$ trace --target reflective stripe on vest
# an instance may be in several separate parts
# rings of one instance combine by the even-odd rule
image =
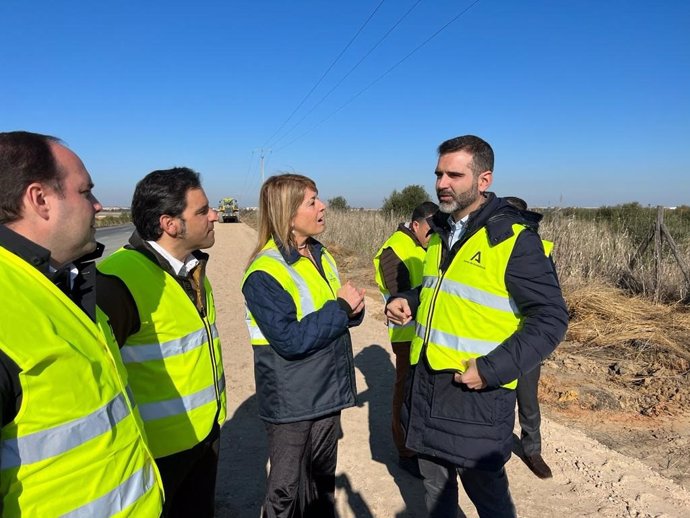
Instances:
[[[519,311],[514,301],[511,297],[504,297],[490,293],[462,283],[446,279],[443,280],[439,289],[451,295],[469,300],[477,304],[513,314],[518,314]],[[436,277],[426,276],[422,284],[423,288],[433,289],[437,279]]]
[[[516,240],[525,227],[514,223],[512,236],[497,245],[491,245],[485,228],[481,229],[465,242],[446,271],[439,271],[442,246],[440,236],[432,236],[425,264],[418,320],[424,324],[418,326],[411,350],[411,362],[416,364],[423,353],[432,369],[463,371],[467,360],[488,354],[513,334],[521,326],[522,318],[505,285],[505,271]],[[507,388],[515,388],[516,380],[503,385]]]
[[[141,469],[133,474],[116,488],[97,499],[81,507],[62,515],[61,518],[87,518],[112,516],[114,514],[122,511],[134,503],[151,489],[156,484],[156,477],[153,469],[150,465],[149,467]]]
[[[165,401],[144,404],[140,405],[140,412],[144,421],[150,421],[187,413],[208,403],[213,402],[216,398],[216,387],[212,384],[207,387],[195,393],[178,398]],[[223,377],[218,380],[218,389],[225,392],[225,378]]]
[[[121,350],[124,364],[133,363],[138,363],[153,360],[158,360],[184,354],[196,348],[206,345],[207,341],[207,330],[203,327],[198,330],[178,339],[171,340],[161,344],[157,343],[132,346],[124,345]],[[213,339],[217,339],[219,336],[215,323],[210,326]]]
[[[386,303],[391,294],[385,285],[380,266],[380,257],[385,249],[391,248],[395,254],[404,264],[408,273],[411,288],[419,287],[422,281],[423,264],[426,250],[407,234],[400,230],[396,230],[381,247],[376,254],[373,260],[376,282]],[[415,321],[411,321],[401,326],[388,321],[389,339],[392,343],[407,342],[412,340],[415,333],[414,329]]]
[[[2,440],[2,469],[8,469],[24,464],[39,462],[64,453],[108,431],[130,414],[123,394],[118,394],[113,400],[90,414],[83,417],[55,427],[12,439]]]
[[[127,394],[126,373],[105,315],[96,307],[96,324],[37,269],[0,247],[0,290],[10,303],[5,304],[0,329],[0,349],[20,368],[18,377],[23,396],[17,416],[0,430],[0,493],[2,497],[2,516],[113,516],[122,517],[159,516],[162,509],[162,484],[146,440],[138,411]],[[136,482],[146,473],[146,484]]]
[[[216,422],[222,425],[226,416],[226,394],[220,342],[216,325],[216,316],[211,286],[207,278],[204,279],[205,303],[206,312],[203,316],[177,280],[140,252],[128,249],[120,249],[99,264],[98,268],[105,273],[117,276],[125,282],[135,301],[141,323],[140,329],[128,338],[122,350],[123,357],[154,456],[159,458],[192,448],[207,436]]]
[[[325,248],[322,249],[321,263],[326,279],[324,279],[308,258],[302,257],[290,266],[286,263],[275,242],[272,238],[252,262],[245,273],[242,284],[253,271],[264,271],[270,275],[289,293],[295,304],[297,321],[301,320],[304,316],[318,310],[329,300],[335,300],[337,291],[341,288],[337,267],[335,261]],[[268,345],[268,342],[248,309],[246,309],[246,321],[252,346],[258,346]]]

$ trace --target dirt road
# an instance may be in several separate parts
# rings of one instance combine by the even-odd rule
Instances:
[[[690,494],[672,481],[662,477],[637,460],[619,454],[581,433],[545,419],[543,423],[544,456],[554,471],[553,479],[542,481],[533,476],[516,455],[507,465],[513,495],[520,518],[553,517],[690,517]],[[337,506],[339,518],[409,518],[425,516],[422,484],[397,468],[397,457],[390,439],[390,398],[394,371],[384,323],[373,316],[383,310],[378,293],[369,293],[367,299],[367,316],[361,326],[352,331],[360,406],[342,411],[343,437],[340,443],[337,476]],[[210,251],[209,276],[213,284],[218,312],[218,325],[223,345],[229,407],[228,420],[223,428],[217,498],[217,517],[222,518],[259,518],[266,475],[266,440],[263,425],[256,415],[252,355],[244,320],[243,299],[239,288],[245,263],[255,243],[256,232],[244,224],[216,224],[216,246]],[[473,507],[463,494],[460,504],[468,517],[476,517]]]

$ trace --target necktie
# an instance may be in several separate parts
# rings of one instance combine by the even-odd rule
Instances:
[[[51,279],[54,284],[66,295],[70,298],[71,292],[70,272],[66,269],[62,269],[55,272]]]
[[[191,272],[190,278],[195,291],[196,299],[196,305],[198,309],[203,309],[202,298],[202,292],[201,288],[202,280],[202,269],[200,265],[196,265]]]

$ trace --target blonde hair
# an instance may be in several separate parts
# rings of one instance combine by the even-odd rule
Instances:
[[[259,199],[258,243],[250,258],[249,264],[272,237],[278,242],[289,249],[296,249],[296,244],[292,231],[292,221],[304,199],[307,189],[317,190],[315,182],[306,176],[288,173],[270,177],[264,183],[261,188]]]

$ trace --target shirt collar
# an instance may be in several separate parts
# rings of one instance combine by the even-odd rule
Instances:
[[[456,222],[451,214],[448,218],[448,224],[450,228],[448,244],[450,249],[456,242],[460,240],[465,231],[469,217],[469,215],[465,216]]]
[[[164,248],[155,241],[147,241],[148,244],[165,259],[167,260],[175,274],[182,277],[186,277],[194,267],[198,265],[199,261],[194,255],[190,254],[186,257],[184,261],[179,260],[173,256]]]

